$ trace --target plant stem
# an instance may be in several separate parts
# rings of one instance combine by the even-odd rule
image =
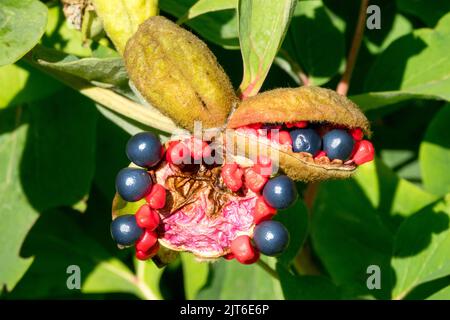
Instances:
[[[361,44],[364,32],[365,27],[366,15],[369,0],[361,0],[361,4],[357,24],[349,53],[345,70],[343,75],[337,87],[336,91],[343,95],[347,95],[353,70],[357,59],[358,54]]]
[[[264,261],[261,259],[259,259],[257,263],[260,267],[270,275],[277,280],[279,280],[279,277],[277,272]]]
[[[165,116],[155,109],[139,104],[111,90],[94,86],[87,81],[69,74],[54,70],[43,66],[34,61],[30,55],[26,55],[23,59],[34,67],[42,71],[68,86],[84,95],[94,101],[119,114],[143,124],[171,134],[177,127],[172,120]]]

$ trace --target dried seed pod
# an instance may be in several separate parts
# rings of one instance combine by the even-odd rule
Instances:
[[[307,121],[311,123],[322,124],[349,129],[360,128],[369,137],[371,133],[368,120],[356,105],[348,99],[332,90],[316,87],[302,87],[289,89],[277,89],[265,92],[244,100],[230,118],[227,128],[236,129],[245,126],[249,126],[259,123],[293,123],[299,121]],[[277,146],[263,139],[259,139],[235,129],[232,139],[235,144],[234,148],[238,147],[237,153],[249,156],[249,150],[257,150],[272,157],[278,157],[280,168],[293,179],[309,182],[334,178],[346,178],[356,171],[355,163],[346,164],[338,161],[332,163],[312,161],[311,155],[306,155],[302,152],[294,153],[292,149],[281,146]]]
[[[132,82],[143,97],[162,112],[172,118],[177,124],[186,129],[192,131],[195,119],[201,121],[203,128],[222,126],[225,122],[230,111],[237,99],[231,84],[227,76],[212,53],[202,41],[195,36],[164,17],[154,16],[145,21],[127,44],[124,56],[128,73]]]

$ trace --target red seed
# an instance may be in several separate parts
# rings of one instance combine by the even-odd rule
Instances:
[[[255,206],[253,210],[254,222],[255,224],[259,224],[261,222],[266,220],[270,220],[276,213],[276,209],[268,205],[265,200],[263,196],[259,196],[256,201]]]
[[[183,143],[179,141],[173,141],[169,143],[166,154],[166,161],[172,164],[181,165],[179,164],[187,163],[187,161],[190,157],[190,151],[188,147]]]
[[[264,186],[268,180],[268,178],[259,174],[252,168],[247,168],[245,171],[244,176],[245,186],[254,192],[259,192]]]
[[[350,133],[355,140],[357,141],[361,141],[363,139],[364,135],[364,134],[361,128],[355,128],[350,130]]]
[[[316,159],[323,157],[327,156],[326,155],[326,152],[322,150],[318,152],[317,155],[316,154],[314,158],[318,158]]]
[[[160,246],[158,242],[149,250],[147,251],[136,250],[136,258],[144,261],[149,259],[156,255],[159,250]]]
[[[243,185],[242,178],[242,177],[244,173],[242,169],[235,163],[230,163],[232,164],[226,164],[222,167],[221,176],[225,184],[231,191],[235,192],[239,190],[242,186]]]
[[[235,258],[234,254],[233,253],[229,253],[226,255],[222,257],[227,260],[231,260]]]
[[[241,235],[232,241],[231,246],[231,252],[238,261],[243,264],[251,264],[255,262],[259,259],[259,251],[252,246],[249,236],[245,235]]]
[[[158,226],[160,222],[160,218],[158,213],[154,210],[147,204],[143,204],[138,210],[135,215],[136,221],[138,225],[142,228],[148,229],[152,231],[156,229]]]
[[[356,150],[352,158],[353,161],[358,165],[371,161],[374,159],[374,155],[375,151],[373,146],[371,142],[367,140],[363,140],[356,143],[355,150]]]
[[[156,232],[152,231],[148,229],[145,229],[144,232],[138,240],[137,239],[136,246],[136,250],[146,252],[150,250],[150,248],[154,246],[157,242],[158,238]]]
[[[287,128],[291,128],[295,127],[300,128],[306,128],[308,126],[308,122],[306,121],[297,121],[299,122],[290,123],[286,123]]]
[[[159,184],[155,184],[154,186],[153,184],[151,191],[145,198],[150,207],[154,209],[160,209],[164,207],[166,202],[166,190],[163,186]]]

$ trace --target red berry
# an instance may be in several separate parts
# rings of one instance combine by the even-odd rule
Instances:
[[[362,140],[362,141],[357,142],[354,151],[355,149],[352,159],[357,165],[361,165],[362,164],[373,160],[375,151],[373,146],[371,142],[366,140]]]
[[[203,141],[194,137],[192,137],[189,142],[188,149],[189,147],[191,157],[195,160],[200,160],[203,158],[209,157],[211,154],[211,150],[208,143],[205,141]]]
[[[246,187],[254,192],[258,192],[263,188],[265,184],[268,180],[268,178],[263,176],[259,174],[252,168],[247,168],[244,173],[245,185]]]
[[[136,250],[146,252],[157,243],[158,238],[156,232],[146,229],[139,239],[137,240],[136,245]]]
[[[292,146],[292,139],[288,131],[279,131],[278,133],[273,135],[270,133],[268,134],[268,138],[273,142],[283,145],[288,145]]]
[[[351,129],[350,132],[351,136],[357,141],[361,141],[363,139],[364,135],[364,134],[361,128],[353,128],[355,129]]]
[[[222,257],[227,260],[231,260],[235,258],[234,254],[233,253],[229,253],[226,255]]]
[[[150,207],[154,209],[160,209],[164,207],[166,202],[166,190],[163,186],[159,184],[154,184],[151,190],[151,191],[145,198]]]
[[[308,122],[306,121],[297,121],[299,122],[290,123],[286,123],[287,128],[297,127],[298,128],[306,128],[308,126]]]
[[[318,158],[316,159],[323,157],[327,156],[326,155],[326,152],[322,150],[318,152],[317,155],[316,154],[314,158]]]
[[[270,177],[270,176],[272,173],[272,162],[270,157],[263,156],[259,156],[257,160],[257,163],[253,166],[253,170],[264,177]]]
[[[135,216],[137,223],[139,227],[151,230],[155,230],[158,226],[160,222],[160,218],[157,212],[151,208],[148,204],[143,204],[136,213]]]
[[[245,235],[241,235],[232,241],[231,246],[231,252],[234,256],[240,263],[247,264],[251,264],[255,262],[259,259],[259,251],[252,246],[249,236]]]
[[[231,191],[235,192],[239,190],[242,186],[243,182],[242,181],[243,171],[236,163],[233,163],[229,164],[225,164],[222,168],[221,175],[223,180],[225,184]]]
[[[256,201],[255,206],[253,210],[254,222],[255,224],[259,224],[261,222],[266,220],[270,220],[276,213],[276,209],[267,204],[263,196],[259,196]]]
[[[136,258],[140,260],[147,260],[151,258],[156,255],[159,250],[160,246],[158,242],[154,245],[154,246],[147,251],[136,250]]]
[[[260,123],[253,123],[255,124],[250,124],[246,126],[246,127],[257,130],[261,128],[262,126],[262,124]]]
[[[183,143],[179,141],[174,141],[170,142],[166,152],[166,161],[172,164],[181,165],[179,164],[187,163],[189,158],[190,158],[190,151],[188,147]]]

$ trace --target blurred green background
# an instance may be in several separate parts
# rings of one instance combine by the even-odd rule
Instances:
[[[134,261],[132,249],[118,250],[111,240],[109,232],[115,173],[129,163],[123,150],[130,134],[143,130],[154,130],[106,109],[49,75],[64,79],[64,74],[82,78],[89,83],[135,99],[128,86],[122,60],[107,37],[93,11],[83,17],[86,22],[79,31],[66,21],[60,1],[6,0],[0,3],[0,157],[0,296],[5,299],[61,298],[66,299],[338,299],[450,299],[450,133],[450,1],[400,0],[370,1],[370,5],[378,5],[381,13],[381,29],[365,29],[348,96],[359,104],[371,122],[377,157],[375,162],[362,166],[354,179],[320,184],[313,206],[308,210],[303,201],[276,216],[289,227],[292,240],[288,251],[279,258],[264,259],[278,272],[279,281],[256,265],[241,265],[234,261],[219,261],[211,264],[199,263],[188,253],[160,270],[152,263]],[[298,2],[282,45],[263,85],[262,91],[279,87],[295,87],[301,85],[300,69],[312,84],[335,89],[342,75],[356,25],[361,0],[310,0]],[[235,1],[205,1],[203,13],[183,25],[206,42],[238,89],[243,72]],[[197,1],[159,0],[160,14],[175,20],[184,16]],[[66,284],[69,265],[79,265],[81,272],[81,289],[69,290]],[[372,290],[367,287],[370,265],[379,266],[381,273],[381,288]],[[39,45],[23,58],[12,64],[8,59],[10,47],[22,49],[20,57],[33,47],[39,40]],[[8,28],[12,22],[18,29],[14,35]],[[44,36],[33,39],[41,27]],[[298,183],[299,190],[305,191],[306,185]],[[30,18],[22,19],[19,12]]]

